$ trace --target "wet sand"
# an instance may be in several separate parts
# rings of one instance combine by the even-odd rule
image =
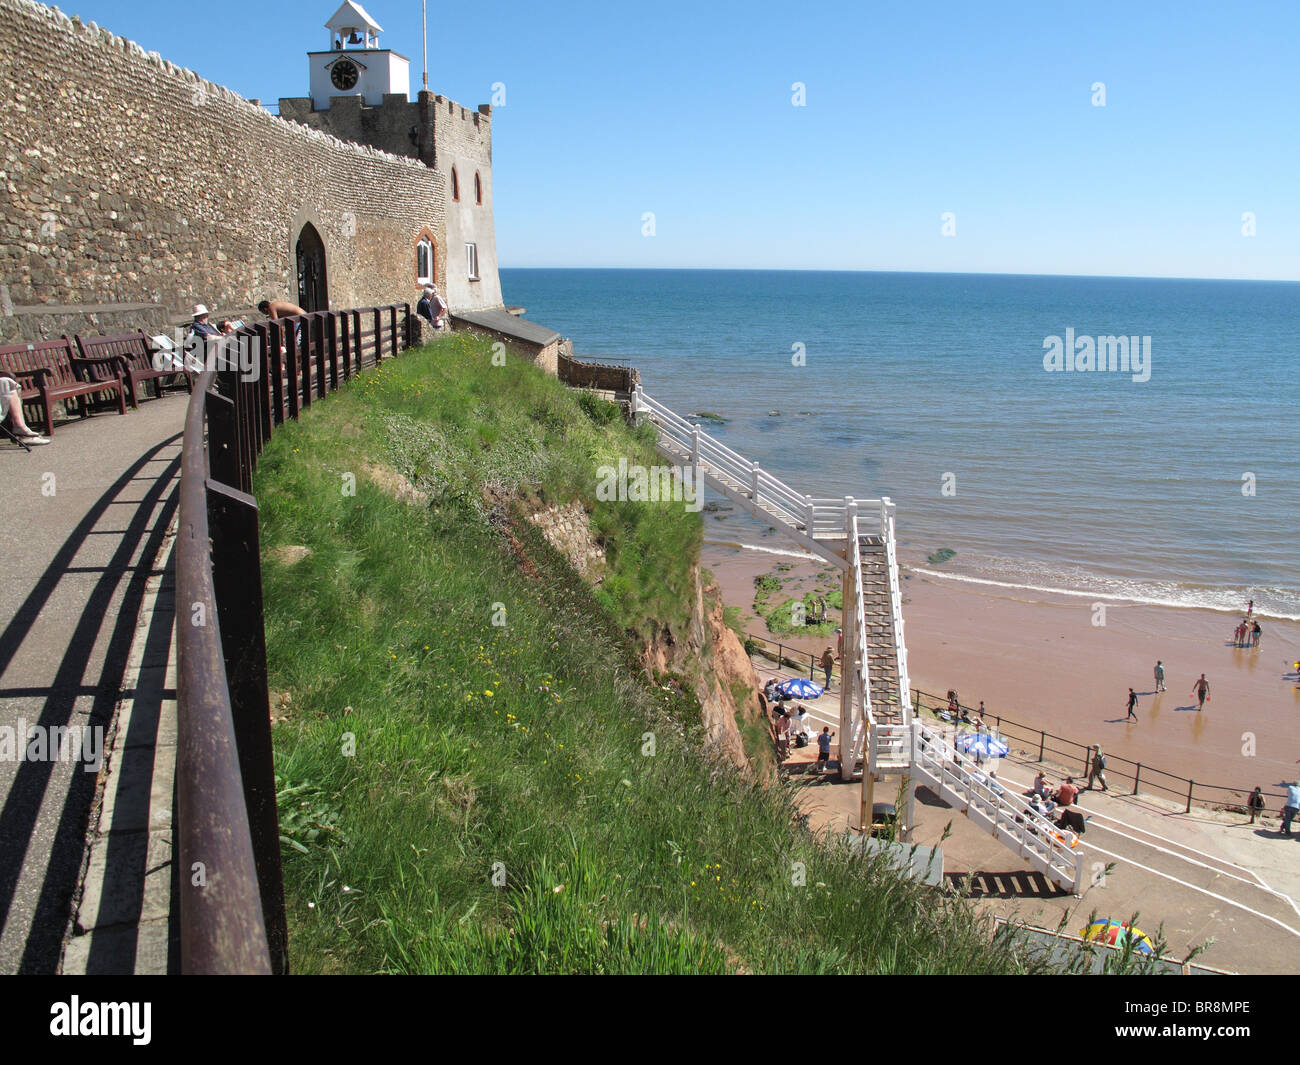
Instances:
[[[1300,779],[1300,695],[1292,665],[1300,654],[1300,623],[1263,618],[1260,649],[1235,649],[1228,639],[1240,616],[1213,611],[1137,605],[1105,599],[1105,625],[1095,625],[1092,599],[963,583],[904,571],[904,616],[912,687],[938,695],[957,688],[965,705],[985,701],[987,712],[1082,743],[1099,743],[1109,753],[1209,785],[1277,790],[1279,781]],[[725,602],[752,614],[753,577],[785,562],[795,567],[783,575],[810,581],[824,564],[706,544],[702,563],[716,575]],[[1212,697],[1198,713],[1192,686],[1204,671]],[[1167,693],[1155,696],[1153,670],[1157,658],[1165,663]],[[1125,721],[1128,687],[1139,693],[1138,722]],[[783,643],[820,651],[826,638],[782,638]],[[766,635],[762,620],[746,620],[746,631]],[[787,546],[772,537],[773,549]]]

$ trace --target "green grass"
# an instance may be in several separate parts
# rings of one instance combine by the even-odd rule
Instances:
[[[753,606],[754,614],[763,620],[769,633],[780,636],[798,635],[827,636],[833,634],[840,621],[828,613],[828,621],[812,624],[807,621],[818,612],[818,595],[825,599],[829,610],[843,610],[842,587],[829,585],[805,592],[801,598],[781,595],[785,583],[795,578],[779,576],[793,568],[788,564],[777,564],[771,572],[754,577],[755,592]],[[802,604],[802,623],[796,623],[796,604]]]
[[[649,437],[591,413],[588,403],[522,362],[493,368],[490,345],[456,334],[371,372],[277,432],[257,471],[270,682],[285,720],[274,727],[292,967],[296,972],[1007,972],[1022,964],[990,941],[989,926],[967,903],[897,880],[875,863],[797,828],[791,789],[752,781],[704,756],[698,707],[681,677],[649,682],[634,668],[635,634],[685,630],[702,522],[679,505],[595,503],[595,465],[615,458],[653,462]],[[523,510],[575,498],[588,502],[611,563],[594,594],[551,550]],[[427,497],[419,504],[400,501],[377,484],[367,467],[395,468]],[[310,547],[311,554],[292,566],[276,560],[278,547]]]

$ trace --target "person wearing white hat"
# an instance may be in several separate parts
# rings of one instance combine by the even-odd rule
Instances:
[[[208,321],[209,315],[209,310],[204,304],[200,303],[194,306],[193,315],[193,322],[191,328],[191,334],[203,337],[219,337],[221,333]]]

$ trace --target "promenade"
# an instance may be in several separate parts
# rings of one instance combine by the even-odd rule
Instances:
[[[1296,863],[1297,839],[1280,838],[1276,809],[1252,826],[1247,817],[1197,807],[1185,814],[1182,806],[1122,790],[1082,792],[1078,807],[1090,820],[1079,844],[1086,853],[1087,882],[1081,898],[1058,892],[1037,872],[924,788],[918,788],[913,843],[943,849],[945,878],[954,887],[968,890],[975,905],[999,916],[1054,930],[1068,912],[1065,932],[1078,933],[1091,913],[1124,921],[1139,913],[1138,926],[1152,935],[1162,924],[1170,954],[1181,958],[1192,946],[1210,944],[1197,963],[1238,973],[1291,973],[1300,939],[1300,864]],[[798,801],[811,829],[838,834],[859,824],[861,782],[841,783],[838,773],[812,773],[817,747],[793,748],[782,771],[799,786]],[[1038,765],[1031,760],[1002,758],[998,779],[1012,791],[1027,791]],[[753,659],[760,678],[794,676],[789,670],[778,672],[766,660]],[[833,725],[834,706],[818,711],[817,703],[836,701],[838,686],[828,699],[810,701],[813,712]],[[877,787],[876,802],[894,802],[893,784]],[[1048,778],[1058,783],[1064,776],[1048,766]]]
[[[154,794],[154,750],[168,754],[168,661],[174,623],[163,572],[174,516],[186,395],[174,393],[122,416],[110,412],[57,425],[52,444],[26,453],[7,443],[0,447],[0,477],[5,485],[4,578],[0,583],[0,728],[20,741],[0,762],[0,973],[59,972],[65,935],[73,934],[64,969],[85,972],[163,971],[167,958],[166,903],[145,903],[145,881],[170,883],[170,772],[158,774],[160,794]],[[58,750],[57,729],[74,726],[88,730],[78,750]],[[156,928],[147,946],[136,947],[134,925],[152,918]],[[34,731],[50,743],[33,751],[25,742]],[[81,934],[96,929],[116,931],[99,939]],[[100,844],[87,853],[88,832]]]

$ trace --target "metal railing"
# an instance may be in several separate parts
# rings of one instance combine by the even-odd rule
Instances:
[[[738,498],[780,522],[784,532],[842,570],[848,565],[840,548],[820,541],[841,540],[846,536],[847,499],[814,498],[798,492],[783,481],[762,469],[759,463],[749,460],[637,388],[632,397],[632,414],[647,414],[657,428],[660,449],[683,465],[690,465],[713,479],[723,493],[734,499]],[[857,505],[863,507],[881,506],[881,500],[858,500]]]
[[[1041,871],[1060,888],[1078,893],[1082,882],[1083,853],[1076,834],[1060,827],[1030,807],[1025,798],[1006,789],[976,763],[949,745],[939,732],[915,720],[912,725],[913,755],[911,772],[918,782],[924,783],[941,798],[964,811],[969,819]]]
[[[258,324],[210,346],[207,354],[219,364],[200,373],[187,410],[183,444],[176,560],[178,673],[178,740],[176,784],[181,966],[185,973],[286,973],[289,963],[268,699],[257,503],[250,493],[257,458],[277,427],[369,366],[410,346],[413,328],[409,304],[381,308],[320,312]]]
[[[1246,799],[1254,787],[1237,787],[1205,784],[1105,751],[1107,782],[1121,781],[1131,786],[1133,795],[1141,791],[1162,793],[1184,803],[1184,812],[1190,812],[1194,802],[1244,808]],[[1006,741],[1025,745],[1026,753],[1037,762],[1058,764],[1075,777],[1086,777],[1090,769],[1091,745],[1059,736],[999,714],[986,713],[984,721]],[[950,700],[913,688],[918,710],[925,709],[935,713],[947,710]],[[1262,791],[1266,797],[1285,799],[1285,792]],[[972,714],[976,710],[958,702],[958,708]]]
[[[1079,890],[1083,857],[1076,836],[1034,811],[1022,797],[1011,795],[935,732],[913,720],[901,610],[891,500],[821,500],[800,494],[637,388],[632,397],[632,414],[648,414],[656,428],[659,450],[678,463],[692,465],[712,487],[846,571],[852,603],[846,602],[842,663],[840,722],[841,773],[848,780],[860,759],[863,763],[864,785],[869,775],[904,772],[926,782],[940,795],[1062,887]],[[862,550],[884,550],[899,683],[897,721],[878,721],[870,684]],[[879,508],[877,531],[864,533],[859,524],[859,507]],[[886,692],[880,716],[894,715]],[[785,661],[784,646],[778,643],[778,662]],[[810,673],[816,666],[810,654]]]

